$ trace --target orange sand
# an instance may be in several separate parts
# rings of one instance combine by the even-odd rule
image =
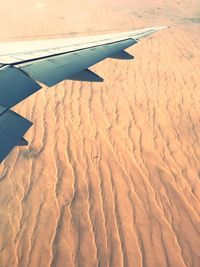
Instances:
[[[35,123],[25,138],[31,141],[29,147],[15,149],[0,166],[1,177],[0,184],[0,267],[69,267],[74,266],[87,267],[100,266],[161,267],[170,266],[175,267],[200,266],[200,24],[200,4],[198,0],[184,1],[123,0],[111,1],[100,0],[68,1],[10,1],[0,0],[0,39],[6,39],[51,34],[59,34],[88,31],[98,32],[107,29],[126,29],[150,26],[177,25],[142,40],[139,44],[131,48],[129,52],[135,55],[135,60],[130,62],[107,60],[91,68],[106,79],[103,84],[95,84],[66,81],[52,88],[45,88],[16,107],[17,112]]]

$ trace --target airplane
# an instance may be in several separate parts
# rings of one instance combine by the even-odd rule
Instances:
[[[0,164],[15,146],[25,146],[29,144],[24,137],[25,134],[32,125],[30,121],[11,110],[14,106],[42,88],[42,84],[51,87],[64,80],[71,80],[91,82],[103,82],[103,78],[90,70],[89,67],[107,58],[126,60],[135,58],[124,50],[135,44],[142,38],[167,27],[151,27],[138,30],[120,33],[115,33],[97,36],[65,38],[60,39],[25,41],[5,42],[0,42]]]

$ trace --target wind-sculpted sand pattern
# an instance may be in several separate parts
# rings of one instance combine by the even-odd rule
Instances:
[[[177,267],[200,266],[200,107],[200,26],[185,26],[172,28],[155,34],[151,37],[145,39],[129,50],[137,59],[128,62],[108,60],[91,68],[106,79],[102,84],[83,83],[66,81],[52,88],[45,88],[16,107],[16,111],[35,123],[26,136],[30,143],[28,148],[17,148],[9,155],[1,166],[0,195],[0,267],[49,267],[98,266],[163,267],[168,266]]]

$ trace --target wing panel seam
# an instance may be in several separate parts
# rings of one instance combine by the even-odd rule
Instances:
[[[98,47],[107,46],[111,44],[116,44],[121,42],[124,41],[132,40],[135,41],[132,45],[136,44],[139,41],[137,41],[133,38],[126,38],[128,39],[124,39],[120,41],[112,42],[104,44],[97,45],[88,47],[87,48],[83,48],[75,50],[67,51],[68,52],[63,52],[55,54],[44,56],[36,58],[24,60],[19,61],[8,64],[3,65],[6,66],[4,65],[9,66],[7,65],[11,66],[14,66],[24,64],[31,62],[37,61],[39,60],[51,58],[57,56],[63,55],[75,52],[82,51],[88,49],[90,49]]]

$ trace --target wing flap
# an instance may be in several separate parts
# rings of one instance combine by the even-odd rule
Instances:
[[[79,50],[71,53],[67,53],[59,55],[53,57],[49,57],[20,65],[19,64],[19,68],[25,72],[34,79],[43,83],[48,86],[52,86],[64,80],[69,79],[74,75],[103,60],[129,47],[137,42],[132,39],[128,39],[119,42],[98,46],[91,48]]]
[[[1,68],[0,69],[0,105],[6,107],[6,108],[10,108],[37,91],[42,87],[27,75],[20,70],[12,66],[6,66]]]
[[[24,135],[27,131],[32,125],[32,122],[31,122],[14,112],[10,110],[5,110],[4,108],[4,110],[0,115],[0,164],[3,160],[14,147],[22,143],[21,141]],[[3,107],[1,107],[2,109],[3,111]]]

